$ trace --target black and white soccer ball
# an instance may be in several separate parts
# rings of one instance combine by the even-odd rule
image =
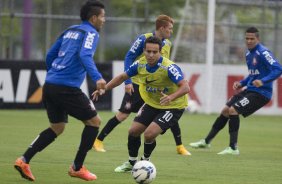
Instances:
[[[148,184],[152,182],[156,177],[156,168],[153,163],[150,162],[145,160],[140,160],[142,161],[138,161],[133,167],[132,171],[132,175],[137,184]]]

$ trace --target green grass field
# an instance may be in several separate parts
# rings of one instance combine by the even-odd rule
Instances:
[[[157,169],[157,176],[154,184],[282,184],[282,148],[281,144],[282,126],[282,116],[252,116],[246,119],[241,118],[239,141],[240,156],[234,156],[228,155],[220,156],[215,154],[228,146],[229,140],[228,131],[227,127],[218,135],[212,143],[212,147],[207,150],[196,150],[188,147],[189,143],[203,138],[209,130],[216,116],[214,115],[193,115],[185,113],[180,122],[182,130],[182,137],[184,143],[192,154],[192,156],[181,156],[176,154],[174,141],[170,130],[164,135],[158,137],[157,146],[151,158]],[[7,184],[11,183],[16,184],[27,183],[27,181],[21,178],[13,167],[14,160],[21,155],[41,130],[45,129],[48,125],[48,120],[45,111],[37,110],[25,110],[21,111],[17,110],[0,110],[0,183]],[[70,118],[64,133],[52,144],[42,152],[37,154],[31,162],[31,167],[36,179],[36,183],[45,184],[60,184],[85,183],[85,181],[69,177],[67,174],[68,168],[74,158],[80,139],[83,124],[74,119]],[[131,119],[118,126],[105,140],[106,153],[99,153],[92,150],[89,152],[85,164],[88,169],[95,173],[99,178],[92,183],[101,184],[129,184],[134,182],[129,173],[113,173],[115,167],[127,160],[127,131],[130,125]],[[102,128],[108,119],[113,116],[113,113],[107,112],[98,112],[103,120]],[[140,156],[143,152],[143,145],[140,150]]]

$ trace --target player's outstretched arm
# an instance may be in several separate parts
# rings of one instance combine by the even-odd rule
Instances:
[[[121,74],[112,79],[111,81],[106,84],[105,89],[106,90],[110,90],[121,84],[130,77],[128,76],[125,72]],[[98,96],[100,96],[104,94],[104,91],[100,90],[102,89],[98,89],[92,93],[92,100],[96,101],[98,100]]]

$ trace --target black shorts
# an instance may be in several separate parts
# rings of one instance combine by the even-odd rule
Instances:
[[[132,112],[136,113],[141,107],[144,103],[144,102],[140,95],[139,90],[139,85],[132,83],[133,85],[134,91],[131,96],[127,93],[125,93],[119,111],[124,113],[129,114]]]
[[[250,91],[245,90],[233,96],[226,104],[229,107],[233,106],[238,113],[244,115],[242,116],[246,117],[252,114],[259,109],[268,103],[271,100],[258,93]]]
[[[45,83],[43,87],[43,98],[42,96],[43,103],[47,111],[48,116],[50,123],[68,122],[68,119],[67,115],[70,115],[82,121],[91,119],[97,115],[97,113],[93,103],[79,88],[63,86],[59,85],[49,84]]]
[[[182,115],[184,111],[184,109],[157,109],[148,105],[149,104],[144,104],[140,109],[138,112],[138,113],[134,119],[135,122],[138,122],[146,126],[146,127],[150,125],[151,122],[154,122],[158,124],[163,131],[164,134],[165,132],[165,131],[173,126],[178,123],[178,121]]]

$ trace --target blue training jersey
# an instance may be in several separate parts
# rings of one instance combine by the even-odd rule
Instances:
[[[243,86],[247,86],[247,90],[257,92],[271,100],[273,88],[273,81],[279,77],[282,73],[282,67],[279,63],[274,57],[272,53],[266,47],[259,43],[252,49],[247,51],[246,54],[246,62],[248,69],[249,75],[244,79],[240,81],[241,85]],[[263,82],[263,86],[259,87],[255,87],[252,83],[255,79],[259,79]]]
[[[91,25],[88,21],[84,21],[79,25],[75,25],[70,27],[62,33],[50,49],[47,54],[46,59],[47,70],[46,83],[56,84],[61,85],[73,87],[80,87],[82,83],[85,78],[87,73],[94,82],[95,82],[103,77],[98,70],[93,59],[94,54],[99,40],[99,34],[93,25]]]

